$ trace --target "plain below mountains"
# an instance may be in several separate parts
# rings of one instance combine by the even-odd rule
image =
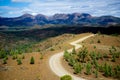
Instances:
[[[20,26],[29,26],[40,25],[53,24],[57,25],[55,24],[59,25],[57,24],[64,25],[74,25],[89,26],[96,26],[94,27],[100,26],[98,27],[103,26],[116,25],[120,25],[120,19],[119,17],[109,16],[103,16],[99,17],[91,16],[90,14],[84,13],[73,13],[71,14],[56,14],[52,16],[47,16],[40,14],[39,14],[35,16],[34,16],[30,14],[25,14],[19,17],[10,18],[4,17],[0,17],[0,26],[7,26],[11,27]]]

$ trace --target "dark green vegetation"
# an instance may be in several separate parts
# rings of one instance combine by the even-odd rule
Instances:
[[[65,75],[61,77],[60,80],[72,80],[72,77],[69,75]]]
[[[15,29],[14,28],[6,30],[1,30],[0,33],[0,59],[4,59],[3,62],[5,65],[7,62],[6,57],[8,57],[8,55],[12,56],[13,59],[17,59],[17,55],[19,54],[26,53],[36,52],[40,52],[41,50],[39,46],[37,46],[35,45],[43,41],[48,39],[48,38],[60,35],[67,33],[78,34],[86,32],[90,32],[97,33],[97,32],[109,34],[118,34],[120,33],[120,29],[119,25],[118,27],[101,28],[99,27],[95,28],[97,27],[80,27],[79,25],[73,26],[75,27],[64,25],[65,26],[61,25],[63,26],[57,26],[45,28],[40,28],[42,29],[36,28],[26,28],[24,29],[23,27]],[[83,56],[78,55],[80,56],[78,57],[82,57],[82,58],[81,62],[82,60],[84,63],[84,58],[86,55],[87,54],[83,54]],[[113,60],[112,60],[114,63],[115,59],[113,54]],[[45,48],[47,48],[51,47],[51,45],[49,45]],[[52,48],[49,50],[54,51],[54,49]],[[99,39],[98,42],[99,43],[100,43]],[[73,54],[75,53],[73,50]],[[40,46],[42,46],[41,44]],[[44,48],[43,50],[45,50]],[[71,62],[70,64],[72,64]]]
[[[64,58],[73,69],[74,70],[74,74],[81,74],[90,75],[94,75],[95,78],[98,78],[100,74],[101,75],[102,75],[106,77],[110,77],[120,79],[120,65],[116,63],[116,61],[120,60],[120,52],[118,51],[117,50],[113,45],[109,50],[109,53],[104,54],[104,53],[97,52],[96,50],[94,51],[89,52],[87,49],[88,48],[83,47],[79,52],[77,52],[73,49],[74,50],[70,53],[67,51],[64,52]]]
[[[33,55],[30,60],[30,64],[34,64],[35,63]]]
[[[18,65],[22,64],[22,63],[21,59],[17,59],[17,63]]]

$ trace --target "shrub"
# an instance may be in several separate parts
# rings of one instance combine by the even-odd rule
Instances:
[[[88,53],[88,50],[85,48],[83,48],[79,53],[78,55],[81,60],[81,62],[85,62],[85,59]]]
[[[72,51],[72,54],[76,54],[75,47],[74,47]]]
[[[112,56],[112,61],[115,62],[116,60],[115,53],[113,53]]]
[[[120,52],[116,52],[116,58],[119,58],[120,56]]]
[[[30,60],[30,64],[34,64],[34,57],[32,56]]]
[[[102,72],[104,71],[104,66],[103,65],[99,65],[99,71]]]
[[[77,73],[81,73],[82,67],[79,63],[75,63],[73,66],[74,70],[74,73],[77,74]]]
[[[94,46],[94,49],[96,49],[96,46]]]
[[[68,60],[69,65],[72,66],[76,63],[76,59],[71,55]]]
[[[98,52],[97,55],[97,59],[96,57],[97,60],[102,59],[103,59],[103,58],[102,54]]]
[[[102,42],[98,39],[97,43],[101,43]]]
[[[17,63],[18,65],[22,64],[21,59],[17,59]]]
[[[69,52],[66,50],[64,52],[64,57],[67,62],[70,56]]]
[[[0,59],[5,58],[7,54],[6,53],[4,50],[0,50]]]
[[[25,59],[25,57],[26,56],[22,55],[22,59]]]
[[[108,58],[108,57],[107,53],[104,53],[103,56],[104,58]]]
[[[90,53],[90,56],[92,60],[95,60],[97,56],[96,54],[97,53],[93,51],[93,52]]]
[[[15,58],[16,60],[18,56],[17,55],[13,55],[12,57],[13,61]]]
[[[92,67],[90,63],[87,63],[86,68],[86,74],[89,75],[91,74],[91,69]]]
[[[53,47],[52,49],[51,47],[50,51],[54,51]]]
[[[95,77],[98,78],[98,71],[96,69],[95,73]]]
[[[5,57],[3,60],[3,64],[7,64],[7,59]]]
[[[118,64],[114,69],[114,77],[116,78],[120,78],[120,66]]]
[[[105,63],[104,66],[104,74],[106,77],[111,76],[112,76],[112,66]]]
[[[65,75],[61,77],[60,80],[72,80],[72,77],[69,75]]]

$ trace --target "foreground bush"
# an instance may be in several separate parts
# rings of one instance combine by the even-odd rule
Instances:
[[[72,77],[69,75],[65,75],[61,77],[60,80],[72,80]]]

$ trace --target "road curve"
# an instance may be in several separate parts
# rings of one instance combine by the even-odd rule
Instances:
[[[74,80],[86,80],[80,77],[78,77],[70,73],[66,70],[65,69],[62,65],[61,58],[63,57],[64,51],[61,52],[57,53],[54,55],[50,57],[49,61],[49,65],[51,69],[56,75],[60,77],[67,74],[67,75],[71,75],[73,79]],[[81,45],[76,43],[81,42],[88,38],[92,36],[94,36],[94,34],[92,34],[87,36],[86,36],[75,41],[70,43],[71,45],[75,46],[75,49],[81,48],[83,46]],[[72,48],[67,51],[69,52],[73,51],[72,50]]]

